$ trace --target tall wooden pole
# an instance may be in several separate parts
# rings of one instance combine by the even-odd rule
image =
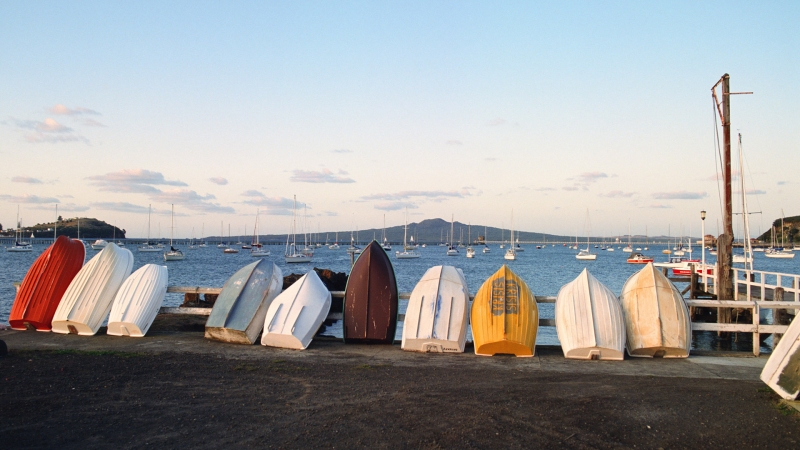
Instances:
[[[727,300],[734,300],[732,273],[732,248],[733,238],[732,209],[731,156],[730,79],[729,74],[724,74],[722,78],[722,121],[724,142],[723,147],[723,173],[725,206],[723,216],[723,235],[719,236],[718,245],[718,266],[717,293],[718,299]],[[730,312],[729,308],[724,311]],[[729,322],[729,318],[725,322]]]

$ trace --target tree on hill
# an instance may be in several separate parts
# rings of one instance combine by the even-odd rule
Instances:
[[[35,225],[26,229],[33,233],[34,237],[53,237],[54,227],[58,236],[66,236],[72,238],[78,238],[78,228],[80,225],[80,236],[89,239],[110,239],[114,238],[121,239],[125,239],[126,230],[115,227],[103,221],[93,218],[70,218],[72,219],[59,220],[56,228],[56,223],[52,222]]]

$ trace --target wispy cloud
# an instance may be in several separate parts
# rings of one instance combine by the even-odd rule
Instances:
[[[211,201],[217,199],[213,194],[199,195],[196,191],[188,189],[172,189],[170,190],[149,194],[149,196],[153,201],[180,205],[186,208],[197,212],[208,213],[217,213],[230,214],[235,213],[234,208],[221,205]]]
[[[0,194],[0,199],[7,201],[11,203],[35,204],[60,203],[58,199],[54,197],[40,197],[36,195],[31,194],[27,194],[20,196],[16,196],[4,194]]]
[[[71,109],[62,104],[57,104],[49,109],[50,112],[57,115],[100,115],[100,113],[94,110],[88,108],[82,107],[78,107]]]
[[[446,140],[446,145],[455,146],[459,146],[463,145],[463,142],[460,140],[448,140],[447,142]]]
[[[635,192],[626,192],[619,190],[612,190],[605,194],[600,194],[601,197],[614,198],[629,198],[636,194]]]
[[[387,202],[376,204],[374,207],[375,209],[387,211],[392,211],[406,209],[415,209],[418,207],[414,204],[409,202],[395,201],[397,202]]]
[[[493,162],[498,160],[498,158],[492,157],[487,157],[483,159],[483,160],[487,162]]]
[[[767,193],[766,191],[758,189],[749,189],[751,190],[746,190],[746,194],[751,195],[763,195]]]
[[[93,203],[90,203],[90,207],[101,210],[107,210],[123,212],[134,213],[148,213],[148,207],[144,206],[137,205],[127,202],[97,202]]]
[[[253,206],[259,207],[261,213],[272,215],[291,215],[294,202],[293,200],[283,197],[269,197],[256,190],[249,190],[242,193],[241,195],[247,198],[241,203]],[[298,202],[297,207],[301,208],[306,206],[304,203]]]
[[[579,190],[579,187],[575,186],[566,186],[562,187],[562,190],[569,191],[575,191]]]
[[[671,200],[686,200],[701,199],[707,197],[707,192],[698,192],[676,191],[671,192],[659,192],[652,195],[654,199]]]
[[[211,177],[213,178],[209,178],[209,181],[218,185],[226,185],[228,184],[228,180],[226,178],[220,177]]]
[[[42,181],[36,178],[25,176],[16,176],[11,179],[12,182],[22,183],[35,184],[42,184]]]
[[[141,214],[145,214],[149,212],[158,215],[171,215],[171,209],[165,208],[149,208],[148,206],[138,205],[127,202],[96,202],[94,203],[90,203],[90,207],[101,210],[105,210]],[[189,216],[179,210],[175,212],[175,216]]]
[[[84,118],[81,122],[83,125],[91,127],[105,127],[105,125],[94,119],[88,118]]]
[[[348,173],[342,170],[341,170],[336,174],[326,168],[321,171],[316,171],[294,170],[293,173],[289,180],[293,182],[318,183],[354,183],[355,181],[351,178],[344,176]]]
[[[124,193],[158,193],[161,191],[153,186],[160,186],[158,185],[177,186],[187,186],[187,184],[178,180],[166,180],[164,176],[159,172],[155,172],[144,169],[126,169],[121,171],[106,173],[108,174],[87,177],[91,185],[97,186],[102,191]]]
[[[50,143],[73,142],[82,142],[89,143],[88,139],[74,132],[72,128],[66,126],[51,118],[47,118],[43,121],[31,120],[24,120],[11,118],[1,123],[11,125],[23,130],[29,130],[23,133],[23,138],[30,143]]]
[[[344,148],[340,148],[338,149],[334,149],[330,152],[343,154],[346,153],[352,153],[352,150]]]
[[[193,190],[178,188],[167,190],[161,190],[159,186],[172,186],[179,187],[188,185],[180,180],[167,180],[161,173],[143,169],[127,169],[121,171],[88,177],[90,184],[98,187],[100,191],[120,193],[142,193],[147,195],[151,201],[179,205],[190,210],[202,213],[221,213],[228,214],[235,213],[234,208],[221,205],[213,201],[216,197],[211,194],[202,195]]]
[[[58,206],[58,212],[82,212],[86,211],[90,209],[90,207],[85,205],[80,205],[73,203],[60,203]],[[50,205],[45,206],[43,203],[32,208],[33,209],[50,211],[53,207]]]
[[[394,193],[385,193],[362,196],[360,199],[364,201],[376,200],[399,201],[406,200],[412,198],[422,198],[430,200],[435,200],[447,198],[461,198],[468,197],[472,195],[469,189],[461,189],[463,190],[443,191],[436,190],[430,191],[420,191],[414,190],[406,191],[402,191]]]
[[[542,192],[552,191],[556,191],[556,189],[551,187],[541,187],[540,188],[536,188],[533,190],[537,191]]]
[[[652,204],[648,206],[649,208],[660,209],[668,209],[672,208],[672,206],[663,204]]]
[[[778,181],[777,184],[778,185],[780,186],[789,184],[792,182],[786,181]]]
[[[501,118],[495,118],[486,122],[486,126],[490,126],[492,127],[504,125],[508,123],[509,122],[505,119]]]
[[[586,184],[593,183],[601,179],[610,177],[606,173],[602,172],[584,172],[578,176],[578,181]]]

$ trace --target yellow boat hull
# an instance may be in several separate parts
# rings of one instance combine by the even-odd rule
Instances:
[[[503,265],[497,272],[487,279],[476,294],[471,311],[472,330],[476,355],[489,356],[497,354],[513,354],[519,357],[530,357],[534,355],[536,337],[538,330],[538,308],[533,294],[523,280],[510,270],[507,266]]]

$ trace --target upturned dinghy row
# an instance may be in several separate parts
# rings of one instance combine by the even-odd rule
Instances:
[[[167,267],[147,264],[131,275],[133,255],[112,242],[80,269],[86,250],[79,242],[62,236],[33,263],[21,286],[10,316],[15,329],[31,328],[86,335],[94,335],[108,316],[108,335],[141,337],[146,334],[164,300],[168,278]],[[623,346],[631,356],[676,358],[687,357],[691,346],[691,324],[686,304],[675,286],[649,263],[626,281],[619,299],[585,269],[576,279],[561,288],[555,304],[555,325],[566,358],[623,360]],[[476,355],[513,354],[517,356],[534,356],[539,320],[537,301],[526,283],[505,264],[482,284],[472,304],[463,271],[450,265],[429,268],[412,291],[406,312],[401,344],[403,350],[423,352],[464,352],[470,318]],[[206,338],[232,343],[253,344],[259,339],[264,346],[306,349],[328,315],[331,307],[331,293],[313,270],[281,292],[284,278],[275,263],[259,260],[240,269],[226,281],[205,325]],[[399,296],[394,270],[386,253],[376,240],[369,244],[355,262],[345,288],[342,321],[344,342],[350,343],[393,344],[396,335]],[[781,349],[798,340],[789,333]],[[797,344],[783,353],[797,354]],[[791,356],[784,366],[795,367]]]

